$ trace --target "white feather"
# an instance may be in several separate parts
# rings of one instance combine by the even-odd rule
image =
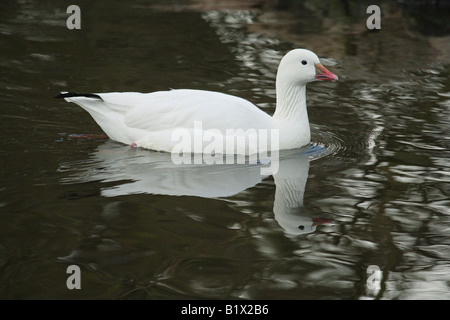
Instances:
[[[270,136],[270,130],[278,130],[279,140],[276,146],[267,143],[273,149],[291,149],[300,147],[310,142],[310,133],[308,117],[306,109],[306,83],[314,81],[316,73],[315,64],[319,63],[317,56],[310,51],[302,49],[291,50],[281,61],[276,79],[277,97],[276,113],[271,117],[247,100],[238,97],[217,92],[185,89],[147,93],[130,92],[96,93],[100,98],[79,96],[65,97],[66,101],[76,103],[88,112],[111,139],[127,144],[134,144],[139,147],[161,151],[172,151],[179,141],[172,138],[175,130],[184,130],[194,136],[197,132],[196,123],[201,122],[201,134],[208,130],[215,130],[224,142],[230,136],[230,132],[241,130],[239,134],[248,140],[251,130],[258,132],[262,129],[267,130]],[[250,153],[256,150],[238,149],[234,153]],[[194,153],[202,150],[193,149]],[[307,65],[301,62],[307,60]]]

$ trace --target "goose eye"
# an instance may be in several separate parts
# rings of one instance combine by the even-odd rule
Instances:
[[[301,62],[304,66],[305,64],[306,66],[307,62],[306,60],[302,60]]]
[[[298,228],[298,229],[303,230],[304,230],[305,227],[303,225],[299,225]]]

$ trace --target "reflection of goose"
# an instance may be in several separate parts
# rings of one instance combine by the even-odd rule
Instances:
[[[124,182],[113,187],[103,188],[101,195],[107,197],[142,193],[153,194],[159,194],[175,196],[195,196],[209,198],[232,196],[261,182],[263,177],[260,173],[261,165],[238,164],[228,165],[203,165],[173,164],[170,153],[152,151],[140,149],[132,149],[110,141],[103,144],[91,156],[91,160],[85,165],[87,169],[63,180],[70,183],[77,182],[95,181],[99,180],[105,182],[120,181]],[[74,167],[71,163],[61,164],[61,169],[65,170],[67,166]]]
[[[314,232],[318,224],[322,224],[328,222],[327,220],[313,218],[308,214],[303,206],[303,199],[308,176],[309,164],[309,158],[304,155],[299,155],[285,159],[280,162],[279,171],[273,175],[276,186],[274,204],[274,215],[276,220],[285,231],[289,234],[302,234]]]
[[[232,95],[202,90],[190,90],[184,89],[154,92],[145,94],[133,92],[88,94],[64,92],[56,97],[78,104],[89,113],[111,139],[135,146],[155,150],[171,152],[179,146],[179,140],[173,137],[181,132],[187,132],[192,137],[214,132],[215,141],[226,141],[235,136],[236,130],[244,130],[244,134],[237,134],[245,138],[250,138],[247,130],[279,130],[279,144],[269,146],[273,150],[281,150],[298,148],[310,143],[310,129],[306,106],[306,83],[318,80],[337,81],[337,76],[327,70],[313,52],[303,49],[290,50],[281,60],[276,79],[277,106],[273,118],[249,101]],[[248,151],[246,147],[226,148],[222,147],[216,153],[243,154],[256,153],[258,148],[254,146]],[[195,143],[182,149],[186,152],[207,153]],[[200,129],[195,123],[202,123]]]
[[[264,177],[260,173],[261,165],[239,164],[223,165],[177,165],[172,162],[170,153],[133,149],[118,144],[108,140],[91,155],[91,161],[87,162],[84,169],[71,176],[64,179],[62,183],[88,182],[86,181],[123,182],[115,186],[104,188],[100,193],[106,197],[143,193],[179,196],[194,196],[212,198],[232,196],[261,182]],[[311,216],[306,213],[303,207],[303,195],[308,174],[309,158],[306,154],[308,147],[280,154],[279,171],[273,175],[276,187],[274,206],[275,219],[288,234],[299,234],[313,232],[316,224]],[[60,165],[61,170],[73,170],[74,165],[81,166],[77,163],[65,163]]]

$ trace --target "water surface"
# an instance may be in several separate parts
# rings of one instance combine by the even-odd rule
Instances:
[[[0,299],[385,299],[450,299],[450,164],[450,100],[449,61],[445,50],[449,37],[444,8],[439,10],[403,7],[391,1],[382,2],[382,30],[368,31],[365,27],[365,2],[348,8],[297,3],[274,6],[253,1],[216,5],[203,1],[135,1],[120,3],[78,1],[82,14],[82,30],[66,29],[66,6],[57,1],[5,1],[0,4],[0,104],[1,132],[0,151]],[[313,144],[282,155],[278,174],[261,177],[258,165],[214,166],[174,166],[167,154],[133,148],[102,138],[102,131],[86,112],[76,106],[51,98],[60,91],[100,92],[165,90],[171,88],[193,88],[220,91],[248,99],[270,114],[275,111],[275,70],[284,53],[297,46],[314,50],[340,79],[337,83],[310,83],[307,94]],[[66,268],[74,263],[82,268],[82,290],[68,290]],[[383,272],[379,288],[369,289],[367,267],[375,265]],[[419,12],[436,17],[432,26],[429,19],[413,19]],[[97,134],[87,139],[83,134]]]

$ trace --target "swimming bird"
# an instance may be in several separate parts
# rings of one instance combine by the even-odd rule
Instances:
[[[259,133],[264,130],[277,133],[276,146],[271,139],[267,148],[282,150],[298,148],[310,143],[310,129],[306,103],[306,83],[318,80],[334,81],[339,78],[323,66],[315,53],[305,49],[295,49],[290,51],[281,59],[276,76],[276,108],[272,117],[250,102],[242,98],[223,93],[204,90],[180,89],[147,93],[131,92],[89,93],[62,92],[55,98],[63,98],[80,106],[89,113],[110,139],[135,147],[139,147],[159,151],[173,152],[180,143],[180,133],[189,134],[193,137],[205,138],[205,133],[209,133],[209,141],[214,137],[215,142],[224,142],[230,137],[243,137],[248,143],[251,134]],[[249,149],[248,144],[241,148],[233,144],[233,148],[224,148],[221,153],[249,154],[255,152],[255,148]],[[203,143],[187,143],[192,152],[204,152]],[[179,133],[178,139],[174,138],[174,133]]]

